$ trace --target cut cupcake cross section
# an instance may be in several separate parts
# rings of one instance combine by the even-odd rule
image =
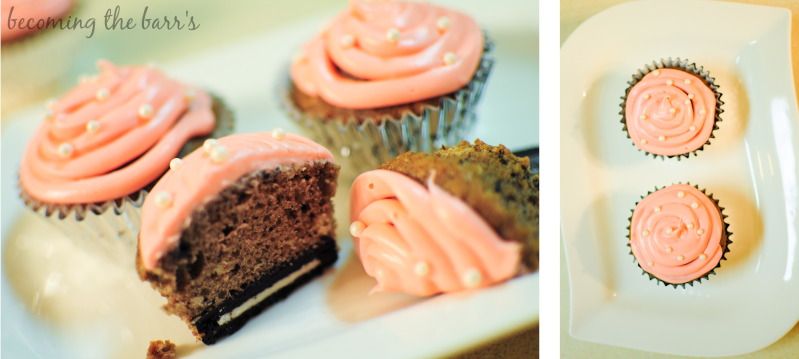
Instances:
[[[205,145],[185,157],[156,184],[143,206],[137,266],[141,277],[150,282],[168,301],[166,311],[180,316],[203,342],[210,344],[237,330],[250,318],[271,304],[287,296],[292,290],[328,268],[337,259],[332,202],[338,170],[326,148],[302,137],[277,130],[270,132],[235,135],[207,141]]]

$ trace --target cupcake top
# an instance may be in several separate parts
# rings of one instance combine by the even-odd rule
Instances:
[[[204,92],[170,78],[157,69],[147,66],[118,67],[106,61],[99,61],[100,75],[85,80],[49,106],[50,113],[29,142],[20,165],[20,183],[25,193],[34,199],[48,203],[67,204],[100,202],[121,198],[144,188],[165,172],[170,161],[192,137],[210,134],[216,125],[211,96]]]
[[[529,160],[516,157],[504,146],[490,146],[478,140],[474,145],[465,142],[433,153],[405,153],[383,165],[381,169],[360,174],[353,184],[351,192],[351,229],[359,256],[366,272],[377,280],[376,291],[399,291],[422,296],[488,286],[536,268],[537,230],[537,181],[530,170]]]
[[[291,76],[295,86],[308,95],[320,97],[328,103],[342,108],[361,109],[377,108],[409,103],[451,93],[463,87],[470,81],[480,62],[484,40],[481,30],[473,20],[462,13],[421,2],[403,1],[375,1],[352,0],[346,11],[339,15],[318,35],[309,42],[292,64]]]
[[[702,277],[715,268],[722,258],[726,241],[726,235],[720,210],[713,200],[693,186],[685,184],[677,184],[659,190],[647,196],[637,204],[632,215],[630,227],[630,245],[633,253],[642,269],[667,283],[676,284],[686,283]]]
[[[710,137],[715,125],[716,94],[703,80],[691,73],[677,69],[661,68],[648,73],[632,87],[626,97],[625,110],[625,119],[628,133],[637,148],[656,155],[673,156],[689,153],[702,147]]]
[[[3,42],[15,40],[38,31],[38,27],[42,26],[40,21],[49,19],[58,20],[67,14],[72,7],[72,0],[4,0],[1,5],[2,15],[2,34],[0,37]],[[10,24],[9,19],[10,17],[17,21],[14,27],[9,27]]]
[[[178,243],[180,234],[193,210],[211,199],[239,178],[253,172],[275,168],[282,165],[322,160],[332,161],[333,155],[322,146],[301,136],[285,133],[280,130],[269,132],[238,134],[224,137],[217,140],[209,139],[199,148],[181,160],[176,158],[170,162],[170,169],[154,186],[149,196],[145,199],[142,209],[141,231],[139,237],[139,250],[143,266],[148,269],[153,269],[162,255]]]

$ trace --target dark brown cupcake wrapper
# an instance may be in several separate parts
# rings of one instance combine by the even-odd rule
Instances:
[[[630,91],[645,75],[655,70],[668,68],[680,70],[691,73],[701,79],[714,93],[716,98],[716,102],[714,118],[714,126],[709,138],[702,146],[690,152],[677,155],[671,155],[665,156],[652,153],[639,148],[634,142],[633,145],[637,150],[653,158],[659,158],[664,161],[667,158],[675,158],[680,161],[683,158],[690,158],[691,155],[698,156],[698,152],[702,151],[706,145],[710,145],[711,139],[715,138],[715,133],[719,128],[718,124],[722,121],[721,115],[724,111],[722,107],[725,104],[721,98],[722,94],[719,90],[719,86],[715,83],[715,79],[710,74],[703,66],[699,66],[695,63],[685,59],[668,57],[668,59],[661,59],[653,62],[636,71],[630,80],[624,94],[621,98],[622,101],[620,105],[621,109],[619,113],[624,132],[629,140],[631,139],[626,122],[626,101]]]
[[[695,284],[701,284],[702,280],[709,280],[711,275],[715,275],[717,269],[721,267],[722,261],[726,260],[726,256],[730,251],[730,246],[734,241],[730,238],[734,235],[729,229],[729,224],[727,221],[728,216],[724,212],[725,208],[720,205],[718,199],[715,198],[712,193],[708,193],[707,190],[689,182],[677,182],[670,185],[685,184],[692,186],[704,194],[713,201],[720,213],[723,226],[723,232],[726,237],[723,253],[721,258],[714,268],[709,271],[702,276],[689,282],[676,284],[667,282],[646,271],[640,264],[638,260],[633,253],[630,245],[631,237],[631,231],[632,217],[635,209],[640,202],[642,200],[653,193],[669,186],[655,186],[654,189],[643,195],[635,203],[628,219],[627,231],[626,235],[627,239],[626,244],[628,251],[634,262],[642,272],[642,275],[648,276],[650,280],[654,280],[658,283],[675,288],[680,287],[684,289],[686,285],[692,286]]]
[[[479,64],[470,82],[459,90],[451,94],[440,96],[436,106],[424,105],[420,115],[408,110],[397,117],[385,116],[361,121],[351,118],[334,120],[316,117],[305,113],[294,104],[290,94],[291,80],[287,79],[280,93],[282,106],[291,119],[303,129],[310,137],[333,151],[342,166],[342,172],[352,175],[372,169],[404,152],[410,151],[431,152],[443,146],[452,146],[464,139],[476,122],[475,109],[482,95],[483,90],[494,64],[493,51],[494,45],[490,38],[485,34],[484,50]]]
[[[34,212],[51,223],[63,233],[85,248],[99,249],[116,261],[131,264],[135,256],[137,237],[140,225],[140,211],[147,194],[158,180],[156,179],[144,188],[120,198],[93,203],[81,204],[57,204],[40,201],[32,197],[18,184],[19,194],[25,205]],[[203,141],[208,138],[224,136],[231,133],[234,126],[234,119],[231,111],[219,97],[212,95],[214,112],[217,119],[215,130],[210,135],[195,138],[186,143],[180,153],[185,154],[202,145]]]

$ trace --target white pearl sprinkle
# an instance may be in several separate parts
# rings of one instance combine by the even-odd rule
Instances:
[[[644,114],[643,114],[639,116],[640,120],[646,120],[647,118],[648,117]]]
[[[105,88],[101,88],[97,90],[96,95],[96,99],[101,101],[107,99],[110,95],[110,93],[108,89]]]
[[[340,151],[341,156],[345,157],[349,157],[351,153],[351,149],[347,146],[343,146],[340,150],[339,153]]]
[[[697,229],[697,235],[702,235],[706,232],[701,228],[699,229]]]
[[[138,112],[139,117],[143,118],[144,119],[149,119],[153,114],[153,108],[151,104],[145,103],[139,107]]]
[[[679,261],[680,261],[684,260],[684,256],[682,255],[678,255],[677,257],[676,255],[676,260]]]
[[[668,228],[665,230],[666,234],[670,234],[674,231],[673,230],[672,228]]]
[[[662,142],[666,140],[666,137],[662,135],[661,134],[658,138],[658,141]]]
[[[366,224],[360,221],[355,220],[357,221],[352,222],[349,228],[350,234],[354,237],[359,237],[363,231],[366,227]]]
[[[396,28],[390,28],[386,33],[386,39],[390,42],[397,42],[400,38],[400,31]]]
[[[691,131],[695,131],[696,129],[696,127],[694,126],[690,126],[689,129]]]
[[[345,48],[348,48],[354,45],[355,39],[353,35],[349,34],[346,34],[340,37],[340,45]]]
[[[695,97],[695,95],[691,93],[689,93],[688,96],[689,99],[694,99]]]
[[[86,131],[89,133],[96,133],[100,128],[100,122],[96,120],[89,120],[86,124]]]
[[[646,229],[644,229],[642,233],[644,237],[645,236],[648,236],[650,233],[650,231]]]
[[[641,144],[645,145],[649,142],[645,139],[643,139],[639,142],[641,142]]]
[[[436,22],[437,27],[440,31],[444,31],[450,28],[451,24],[451,22],[449,18],[445,16],[441,16],[443,17],[438,18]]]
[[[685,193],[684,191],[680,191],[677,193],[677,197],[679,198],[683,198],[685,197]]]
[[[671,114],[675,114],[676,112],[676,108],[670,108],[669,111]]]
[[[63,158],[66,158],[71,157],[74,152],[74,148],[72,144],[68,143],[63,143],[61,144],[60,144],[57,150],[59,155]]]
[[[660,74],[660,70],[655,70],[652,72],[654,76],[659,76]]]
[[[210,159],[215,163],[221,163],[225,161],[229,157],[229,153],[226,148],[226,147],[219,145],[215,145],[211,150],[209,154]]]
[[[666,248],[666,252],[669,253],[673,252],[673,248],[671,246],[667,246]]]
[[[707,258],[707,256],[703,253],[704,254],[700,254],[698,258],[701,260],[706,260]]]
[[[173,199],[170,193],[166,192],[160,192],[156,195],[155,200],[155,202],[158,207],[163,208],[167,208],[171,206],[173,202]]]
[[[684,104],[689,105],[691,104],[691,100],[687,99],[684,101]]]
[[[468,268],[464,273],[462,277],[463,284],[468,288],[474,288],[480,285],[482,281],[482,275],[478,269],[474,268]]]
[[[182,160],[179,158],[172,158],[174,159],[170,160],[169,165],[170,169],[175,170],[180,167],[181,163],[182,165]]]
[[[212,148],[216,146],[217,144],[217,140],[213,139],[206,139],[203,144],[203,150],[205,154],[210,154]]]
[[[430,271],[430,267],[428,263],[424,261],[420,261],[415,264],[414,269],[414,273],[418,276],[423,277],[428,275]]]
[[[282,140],[286,135],[285,131],[281,128],[276,128],[272,130],[271,134],[273,138],[278,140]]]
[[[698,208],[698,203],[696,202],[692,202],[690,206],[692,206],[690,207],[694,209]]]
[[[668,86],[672,86],[674,82],[672,81],[674,80],[667,80],[666,83]]]
[[[650,94],[646,94],[642,97],[646,100],[648,100],[651,96]]]
[[[688,222],[690,223],[687,223],[686,227],[689,229],[693,229],[694,228],[694,224],[692,222]]]
[[[451,52],[446,52],[443,57],[443,61],[445,65],[453,65],[458,59],[457,55],[455,53]]]
[[[691,80],[689,79],[685,79],[684,82],[685,85],[689,85],[691,84]]]
[[[654,212],[656,213],[660,213],[662,209],[660,206],[658,206],[654,208]]]

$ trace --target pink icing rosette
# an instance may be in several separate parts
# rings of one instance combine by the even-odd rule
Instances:
[[[295,90],[310,96],[316,96],[332,106],[360,112],[339,117],[320,117],[300,110],[291,97],[291,90],[283,91],[283,104],[290,117],[317,141],[332,149],[339,157],[345,176],[376,168],[379,164],[407,151],[430,151],[445,145],[453,145],[464,138],[476,120],[475,111],[493,64],[492,44],[472,18],[457,11],[415,1],[372,1],[352,0],[348,7],[306,45],[291,64],[290,77]],[[414,105],[400,111],[381,111],[385,109],[404,105]]]
[[[486,287],[506,280],[514,276],[518,271],[521,259],[521,244],[503,240],[473,209],[435,184],[432,175],[426,186],[400,173],[386,170],[373,170],[360,175],[353,184],[351,195],[351,230],[358,255],[367,274],[375,278],[378,282],[373,291],[397,291],[422,296]]]
[[[719,114],[723,111],[721,97],[713,78],[701,67],[697,68],[695,64],[679,58],[675,60],[664,60],[638,72],[633,78],[623,98],[621,115],[624,128],[635,147],[656,157],[687,157],[703,148],[713,136],[713,131],[718,128],[717,123],[721,121]]]
[[[689,184],[676,184],[654,191],[637,203],[630,220],[628,245],[639,267],[652,277],[672,286],[689,284],[713,274],[728,250],[730,242],[728,227],[721,209],[713,198]]]

